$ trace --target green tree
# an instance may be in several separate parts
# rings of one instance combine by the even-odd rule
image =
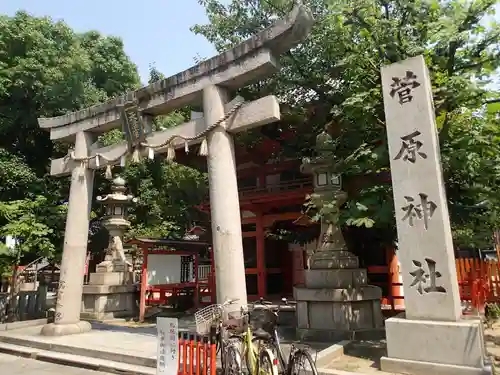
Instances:
[[[480,111],[485,100],[493,94],[487,88],[500,62],[500,25],[493,19],[496,0],[418,0],[412,1],[390,0],[312,0],[307,3],[317,20],[309,38],[281,59],[282,68],[278,74],[242,91],[247,98],[269,94],[276,94],[283,102],[283,122],[243,135],[242,144],[251,144],[266,134],[275,134],[288,129],[300,135],[283,143],[282,154],[301,157],[310,155],[316,134],[326,127],[333,136],[331,147],[338,172],[343,174],[349,199],[343,210],[342,221],[348,225],[376,227],[390,234],[388,241],[394,240],[394,223],[393,206],[380,79],[380,66],[423,53],[430,70],[450,208],[456,243],[463,246],[491,244],[491,231],[500,224],[494,188],[499,186],[498,161],[499,156],[498,141],[499,131],[498,120],[490,116],[472,116],[473,111]],[[269,25],[271,20],[285,15],[293,6],[293,0],[232,0],[228,6],[217,0],[200,0],[208,16],[209,24],[193,26],[193,31],[206,37],[220,51],[233,46]],[[473,219],[467,209],[481,206],[485,209],[475,209]],[[461,163],[465,162],[469,171],[464,174]]]
[[[206,217],[195,206],[206,200],[208,183],[206,174],[195,169],[173,162],[167,162],[164,157],[157,155],[154,160],[143,159],[137,164],[131,163],[121,170],[116,167],[116,173],[121,175],[126,179],[129,190],[138,198],[138,203],[130,208],[131,229],[126,234],[127,238],[142,237],[165,238],[180,238],[190,226],[194,222],[206,221]],[[172,112],[167,115],[154,117],[153,130],[158,131],[173,127],[189,120],[190,116],[190,108],[186,107]],[[107,246],[105,230],[100,229],[93,232],[91,239],[91,246],[94,252],[100,252]],[[119,128],[102,135],[103,144],[111,144],[123,141],[123,134]],[[98,173],[97,186],[97,194],[108,194],[110,190],[110,181],[105,181]],[[151,65],[149,83],[165,78],[163,74]],[[96,204],[94,210],[97,217],[101,217],[105,212]]]
[[[208,183],[206,174],[192,168],[173,162],[166,162],[163,157],[156,157],[153,161],[145,160],[139,164],[128,166],[124,172],[126,178],[132,191],[136,192],[139,199],[137,206],[132,210],[131,221],[133,225],[127,236],[132,237],[180,238],[193,222],[206,221],[205,215],[194,207],[206,200]],[[165,116],[159,116],[155,118],[154,126],[155,130],[161,130],[171,128],[189,120],[190,116],[190,108],[186,107],[172,112]],[[166,77],[151,65],[149,84]]]
[[[139,78],[135,66],[123,51],[123,43],[117,38],[104,36],[94,31],[83,34],[76,33],[63,22],[55,22],[47,17],[34,17],[21,10],[12,17],[0,15],[0,204],[17,206],[21,210],[29,210],[31,202],[36,202],[39,196],[43,194],[45,207],[57,213],[68,193],[68,180],[48,176],[50,159],[66,154],[68,145],[50,141],[48,133],[39,128],[37,118],[56,116],[101,102],[138,86]],[[55,215],[53,221],[42,222],[52,231],[49,237],[57,252],[61,250],[63,217]],[[0,226],[7,225],[8,221],[0,218]]]

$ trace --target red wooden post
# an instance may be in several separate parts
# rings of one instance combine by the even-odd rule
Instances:
[[[202,375],[207,375],[208,361],[208,354],[209,348],[208,337],[205,336],[203,339],[203,368]]]
[[[182,372],[183,375],[186,375],[187,373],[187,358],[188,358],[187,354],[189,338],[187,333],[185,333],[184,335],[183,344],[184,342],[183,351]]]
[[[148,248],[141,245],[143,252],[143,261],[141,271],[141,275],[140,298],[140,302],[139,321],[142,322],[144,321],[145,314],[146,296],[148,284],[147,275],[148,249]]]
[[[195,301],[194,306],[197,310],[198,309],[200,301],[199,292],[200,285],[199,284],[199,272],[198,267],[199,269],[199,263],[198,258],[199,254],[198,253],[194,255],[194,272],[195,284],[194,297]]]
[[[201,359],[202,351],[201,338],[200,336],[196,336],[196,375],[200,375],[201,365]]]
[[[267,275],[265,261],[265,242],[264,223],[263,219],[262,212],[259,211],[255,212],[256,218],[256,240],[257,274],[258,292],[259,296],[264,296],[267,294],[266,285],[266,281]]]
[[[210,334],[210,375],[215,375],[216,373],[216,333],[215,329],[211,329]]]
[[[194,363],[194,351],[195,345],[194,341],[195,337],[194,335],[190,335],[189,344],[189,375],[193,375]]]

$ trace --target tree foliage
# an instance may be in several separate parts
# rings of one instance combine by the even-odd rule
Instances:
[[[123,44],[118,38],[101,36],[98,32],[76,33],[63,22],[54,22],[49,17],[38,18],[21,11],[12,17],[0,15],[0,205],[18,212],[14,219],[0,218],[0,224],[4,229],[29,240],[25,240],[23,249],[30,247],[33,252],[51,252],[45,239],[49,238],[57,253],[61,251],[62,237],[61,227],[65,221],[60,212],[61,203],[68,198],[68,180],[48,176],[50,159],[66,153],[67,145],[54,143],[49,138],[49,134],[38,127],[37,118],[56,116],[88,106],[120,94],[124,91],[137,87],[139,80],[135,66],[123,51]],[[41,204],[42,195],[46,218],[39,214],[32,204]],[[23,230],[31,225],[37,229],[31,238]]]
[[[275,93],[282,102],[283,122],[238,135],[237,141],[250,149],[265,136],[279,139],[281,134],[291,131],[299,135],[282,141],[281,157],[302,157],[312,155],[316,134],[326,127],[333,136],[331,147],[338,172],[342,174],[350,197],[342,211],[342,222],[348,225],[380,228],[393,234],[394,220],[379,71],[380,66],[423,53],[430,69],[454,234],[457,245],[487,247],[492,228],[500,225],[499,198],[495,190],[500,184],[500,130],[497,103],[484,107],[485,100],[499,97],[488,84],[500,61],[500,28],[491,18],[496,1],[490,0],[414,0],[311,0],[307,3],[318,20],[309,38],[281,59],[282,68],[278,74],[241,90],[247,100]],[[21,239],[20,252],[58,256],[62,248],[65,208],[68,192],[68,180],[48,176],[49,159],[67,154],[67,145],[50,141],[48,133],[39,128],[36,118],[56,116],[101,102],[137,87],[140,81],[135,66],[125,54],[121,40],[115,37],[105,37],[95,30],[79,34],[63,23],[18,12],[14,17],[0,16],[0,237],[9,234]],[[202,172],[157,158],[154,162],[146,160],[119,171],[128,181],[131,193],[139,197],[139,203],[131,211],[131,236],[178,237],[193,223],[207,220],[194,206],[207,199],[207,178]],[[221,51],[247,38],[291,10],[293,0],[232,0],[228,6],[216,0],[199,0],[205,6],[210,24],[193,26],[193,31],[203,35]],[[155,119],[154,130],[169,128],[189,119],[191,107]],[[110,182],[97,173],[93,195],[109,193]],[[90,230],[92,243],[106,242],[98,220],[94,218]],[[103,144],[113,144],[124,138],[117,129],[99,138]],[[150,83],[163,78],[161,72],[151,66]],[[101,207],[94,203],[92,217],[97,218],[102,214]],[[10,260],[11,254],[3,250],[0,260]]]
[[[37,117],[52,117],[93,105],[138,87],[139,81],[136,67],[124,52],[122,40],[113,36],[106,37],[94,30],[79,35],[63,22],[54,22],[49,17],[38,18],[19,11],[14,17],[0,16],[0,206],[19,211],[11,221],[0,217],[5,233],[28,238],[21,228],[36,227],[39,241],[49,239],[54,247],[49,251],[31,237],[24,249],[31,248],[33,253],[49,253],[58,258],[62,249],[64,218],[60,210],[69,193],[68,179],[48,176],[50,158],[64,156],[68,145],[51,142],[48,133],[41,130],[37,122]],[[132,235],[151,236],[181,236],[189,222],[199,219],[195,207],[205,195],[206,179],[199,172],[174,163],[169,164],[156,160],[128,166],[122,173],[128,181],[131,192],[140,198],[140,204],[131,210]],[[100,227],[99,219],[103,209],[94,200],[90,230],[90,248],[99,251],[107,244],[106,235]],[[155,130],[167,128],[185,121],[191,110],[187,108],[155,119]],[[94,196],[109,193],[110,182],[97,172],[94,187]],[[99,141],[106,145],[123,140],[123,134],[119,128],[100,137]],[[42,195],[47,218],[34,213],[33,203],[40,201]],[[152,66],[150,83],[164,77]]]
[[[195,169],[173,162],[166,162],[164,158],[157,155],[154,160],[144,159],[138,164],[128,164],[123,170],[116,172],[124,177],[130,190],[138,199],[138,203],[131,207],[130,212],[131,229],[126,234],[127,238],[141,237],[168,238],[180,238],[193,223],[206,221],[206,216],[195,207],[206,199],[208,182],[205,174]],[[158,116],[154,119],[153,130],[162,130],[174,127],[190,119],[190,107],[174,111],[164,116]],[[123,134],[119,128],[104,134],[102,138],[105,144],[112,144],[123,140]],[[96,251],[100,251],[107,243],[102,235],[102,231],[96,231],[93,239],[100,243],[95,245]],[[149,83],[162,79],[164,75],[151,65]],[[98,189],[101,194],[109,193],[110,184],[100,179],[101,183]],[[96,211],[100,217],[103,211],[96,206]]]
[[[2,259],[2,266],[8,266],[17,265],[24,255],[30,254],[32,258],[42,256],[51,258],[54,254],[55,250],[62,245],[59,241],[62,237],[64,218],[66,211],[66,205],[53,206],[49,204],[46,198],[42,196],[37,196],[32,199],[27,199],[4,202],[0,202],[0,236],[4,238],[11,235],[16,241],[16,245],[12,248],[8,248],[5,243],[0,243],[0,255]]]
[[[317,21],[308,39],[281,59],[282,69],[278,74],[245,90],[244,95],[250,97],[273,93],[281,99],[285,119],[270,132],[292,130],[301,135],[282,144],[284,155],[310,156],[315,134],[326,127],[333,136],[331,147],[337,171],[343,175],[349,198],[342,211],[342,221],[348,225],[383,228],[394,228],[394,213],[380,79],[380,67],[423,53],[430,70],[449,201],[455,238],[459,246],[491,246],[491,231],[500,224],[498,196],[494,191],[499,185],[498,161],[500,156],[498,116],[474,115],[492,94],[488,86],[500,62],[500,25],[493,20],[495,0],[417,0],[413,1],[391,0],[312,0],[307,2]],[[269,25],[272,20],[285,15],[293,6],[293,0],[233,0],[227,5],[217,0],[200,0],[209,18],[209,24],[193,26],[193,31],[206,37],[219,51],[231,47]],[[262,135],[254,133],[245,137],[251,137],[258,140]]]

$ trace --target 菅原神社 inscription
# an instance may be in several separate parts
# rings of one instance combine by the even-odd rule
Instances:
[[[382,82],[395,210],[398,235],[399,259],[402,268],[403,282],[407,319],[430,319],[456,321],[460,318],[461,312],[450,225],[439,151],[439,143],[432,100],[429,75],[422,56],[382,68]]]

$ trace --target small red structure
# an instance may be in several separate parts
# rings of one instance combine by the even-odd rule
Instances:
[[[216,333],[211,331],[209,335],[202,336],[185,332],[179,332],[178,363],[178,375],[206,375],[215,374],[217,366],[216,359]]]
[[[174,304],[179,301],[191,300],[193,307],[197,308],[201,302],[209,304],[214,300],[212,294],[215,289],[212,285],[214,268],[212,252],[209,244],[201,241],[150,239],[134,239],[127,242],[131,245],[136,245],[142,255],[142,261],[140,281],[140,301],[139,320],[143,322],[147,305],[161,305]]]

